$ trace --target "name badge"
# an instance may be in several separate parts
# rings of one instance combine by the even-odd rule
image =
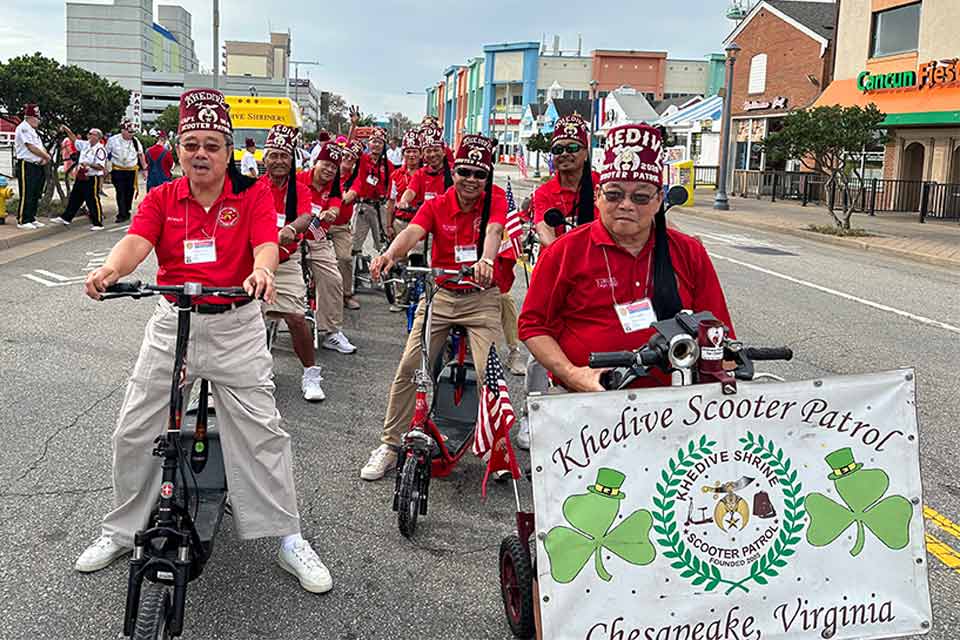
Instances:
[[[424,200],[427,201],[434,199],[436,197],[436,193],[430,192],[426,192],[424,195]]]
[[[648,297],[640,300],[628,303],[615,305],[615,309],[619,320],[625,333],[630,333],[649,328],[657,319],[652,303]]]
[[[476,245],[457,245],[455,248],[455,261],[458,263],[473,263],[478,260],[477,247]]]
[[[313,202],[311,205],[311,212],[313,216],[318,217],[320,216],[323,210],[322,206]]]
[[[194,264],[215,262],[217,260],[214,239],[193,240],[184,240],[184,260],[185,264]]]
[[[372,186],[376,186],[379,182],[379,178],[376,176],[371,174],[367,176],[366,182]]]
[[[283,213],[276,213],[276,223],[278,228],[283,228],[286,224],[286,215]]]

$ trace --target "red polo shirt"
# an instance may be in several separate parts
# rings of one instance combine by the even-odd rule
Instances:
[[[279,236],[279,230],[296,219],[286,220],[286,198],[288,189],[286,182],[278,188],[272,181],[269,175],[266,174],[259,179],[271,192],[275,214],[274,220]],[[296,180],[296,190],[297,198],[296,217],[309,213],[311,209],[311,197],[309,189],[302,183]],[[279,247],[279,256],[280,262],[284,262],[294,255],[299,248],[300,241],[299,238],[295,241]]]
[[[431,246],[431,266],[435,268],[450,269],[458,269],[462,266],[474,264],[482,255],[482,247],[477,246],[484,199],[480,197],[470,212],[462,212],[457,199],[455,187],[451,187],[442,196],[424,203],[418,211],[411,223],[421,227],[433,236]],[[490,211],[489,223],[505,225],[506,220],[507,204],[503,190],[494,185]],[[455,248],[455,246],[476,246],[476,259],[461,263],[457,263]],[[439,283],[448,278],[439,278]]]
[[[599,219],[575,229],[553,243],[548,251],[542,252],[535,268],[519,320],[519,336],[522,341],[543,334],[556,339],[567,358],[576,366],[588,366],[590,352],[632,350],[645,345],[654,332],[652,328],[628,333],[624,331],[615,311],[614,302],[624,304],[652,296],[652,282],[649,270],[652,265],[654,232],[639,255],[635,256],[616,245]],[[718,277],[705,249],[698,240],[673,229],[668,229],[669,247],[683,307],[695,311],[710,311],[733,331],[733,327]],[[668,385],[669,378],[657,371],[654,379],[642,378],[637,386]]]
[[[359,197],[366,199],[385,199],[389,194],[389,178],[383,166],[379,160],[374,162],[369,154],[364,154],[359,161],[360,165],[357,177],[353,186]]]
[[[446,190],[444,183],[444,173],[442,168],[436,172],[426,166],[421,168],[413,174],[407,188],[415,192],[416,196],[413,202],[418,206],[443,194]]]
[[[532,201],[533,216],[534,224],[543,222],[545,212],[553,208],[558,208],[567,218],[572,214],[579,191],[579,187],[571,189],[561,187],[558,172],[553,178],[539,187],[534,193]],[[565,234],[569,227],[563,226],[555,229],[555,233],[557,237]],[[594,190],[599,182],[599,174],[591,171]],[[599,211],[594,205],[594,219],[599,219]]]
[[[311,210],[314,214],[318,214],[331,208],[340,208],[343,200],[338,196],[331,196],[331,192],[333,183],[332,181],[318,190],[313,183],[312,171],[304,171],[297,175],[298,183],[302,184],[308,189],[311,199]],[[311,226],[310,236],[314,239],[318,240],[323,238],[327,230],[332,226],[333,222],[321,222],[318,230]]]
[[[331,225],[346,225],[350,223],[353,217],[354,211],[355,201],[349,204],[345,204],[341,199],[340,211],[338,216]],[[357,193],[359,198],[358,184],[359,180],[359,172],[358,176],[349,190],[346,188],[346,183],[350,176],[341,175],[341,192],[345,198],[347,194],[350,189]]]
[[[403,194],[406,190],[412,177],[417,172],[416,168],[413,172],[409,172],[405,164],[400,167],[395,169],[391,173],[390,199],[395,201],[398,206]],[[413,218],[413,214],[395,209],[394,213],[394,217],[399,220],[408,221]]]
[[[268,243],[277,243],[276,217],[269,190],[261,184],[256,184],[240,194],[233,194],[230,178],[225,176],[223,191],[207,212],[191,195],[188,178],[182,177],[151,190],[141,203],[127,233],[143,237],[154,246],[158,262],[157,283],[161,285],[181,285],[187,282],[198,282],[207,286],[240,286],[251,273],[254,265],[253,248]],[[213,239],[217,261],[189,264],[184,263],[184,241]],[[231,303],[232,299],[208,297],[198,302]]]

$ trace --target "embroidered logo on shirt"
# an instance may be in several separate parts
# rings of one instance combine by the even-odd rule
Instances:
[[[457,231],[457,227],[454,223],[453,225],[447,224],[441,224],[443,231],[450,233],[454,233]]]
[[[601,289],[611,288],[611,283],[614,288],[618,285],[618,281],[614,278],[600,278],[595,280],[596,286]]]
[[[219,221],[220,226],[227,227],[232,227],[236,225],[239,220],[239,214],[237,210],[231,207],[229,208],[225,208],[220,212]]]

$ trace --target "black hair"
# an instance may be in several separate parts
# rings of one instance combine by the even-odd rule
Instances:
[[[285,216],[287,225],[297,219],[298,200],[297,198],[296,161],[295,155],[291,160],[291,166],[288,174],[287,183],[287,192],[285,200]]]
[[[453,184],[453,178],[452,173],[446,153],[444,150],[443,161],[444,189],[445,191],[450,188]]]
[[[670,255],[669,244],[665,214],[665,204],[663,202],[654,219],[654,256],[653,260],[654,278],[653,304],[658,320],[671,318],[681,311],[683,306],[679,293],[675,273]]]
[[[344,185],[343,189],[346,191],[349,191],[358,175],[360,163],[360,159],[358,158],[355,163],[354,167],[351,174]],[[338,176],[340,170],[338,165]]]
[[[386,154],[386,148],[380,154],[378,162],[379,167],[383,170],[384,176],[384,183],[389,187],[390,181],[390,163],[387,159]]]
[[[232,190],[235,195],[239,195],[251,187],[256,183],[257,179],[242,174],[239,169],[233,156],[232,148],[228,147],[228,152],[230,156],[227,168],[227,174],[231,181],[232,186]]]
[[[589,158],[584,164],[579,187],[579,191],[577,201],[575,205],[576,219],[577,225],[582,225],[590,222],[594,220],[594,207],[595,191],[592,176],[592,172]]]
[[[342,192],[340,184],[340,165],[341,164],[337,163],[335,176],[334,176],[330,191],[330,198],[335,197],[339,198],[342,197]]]
[[[484,202],[481,216],[477,250],[478,256],[483,257],[486,230],[490,217],[493,184],[494,184],[492,167],[488,174],[484,191]]]

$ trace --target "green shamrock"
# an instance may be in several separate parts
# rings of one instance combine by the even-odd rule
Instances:
[[[807,530],[807,539],[810,544],[817,547],[829,545],[855,522],[857,526],[857,537],[850,554],[855,557],[862,551],[865,541],[864,524],[888,548],[896,550],[903,549],[909,543],[909,526],[913,511],[911,504],[906,498],[896,495],[883,498],[889,486],[889,478],[886,472],[880,469],[862,469],[862,464],[856,463],[851,448],[844,448],[829,454],[825,459],[833,471],[827,477],[835,482],[835,486],[846,507],[819,493],[811,493],[805,499],[805,507],[810,517],[810,524]]]
[[[597,574],[603,581],[610,581],[612,577],[603,566],[602,553],[604,548],[631,564],[646,565],[654,560],[657,551],[649,540],[649,533],[653,523],[651,513],[642,509],[633,512],[616,526],[612,527],[620,509],[620,501],[626,497],[620,490],[625,478],[624,474],[608,468],[598,469],[596,484],[587,487],[589,493],[573,495],[565,500],[562,509],[565,518],[575,529],[560,525],[550,530],[543,542],[550,561],[552,578],[559,583],[570,583],[582,570],[593,554]]]

